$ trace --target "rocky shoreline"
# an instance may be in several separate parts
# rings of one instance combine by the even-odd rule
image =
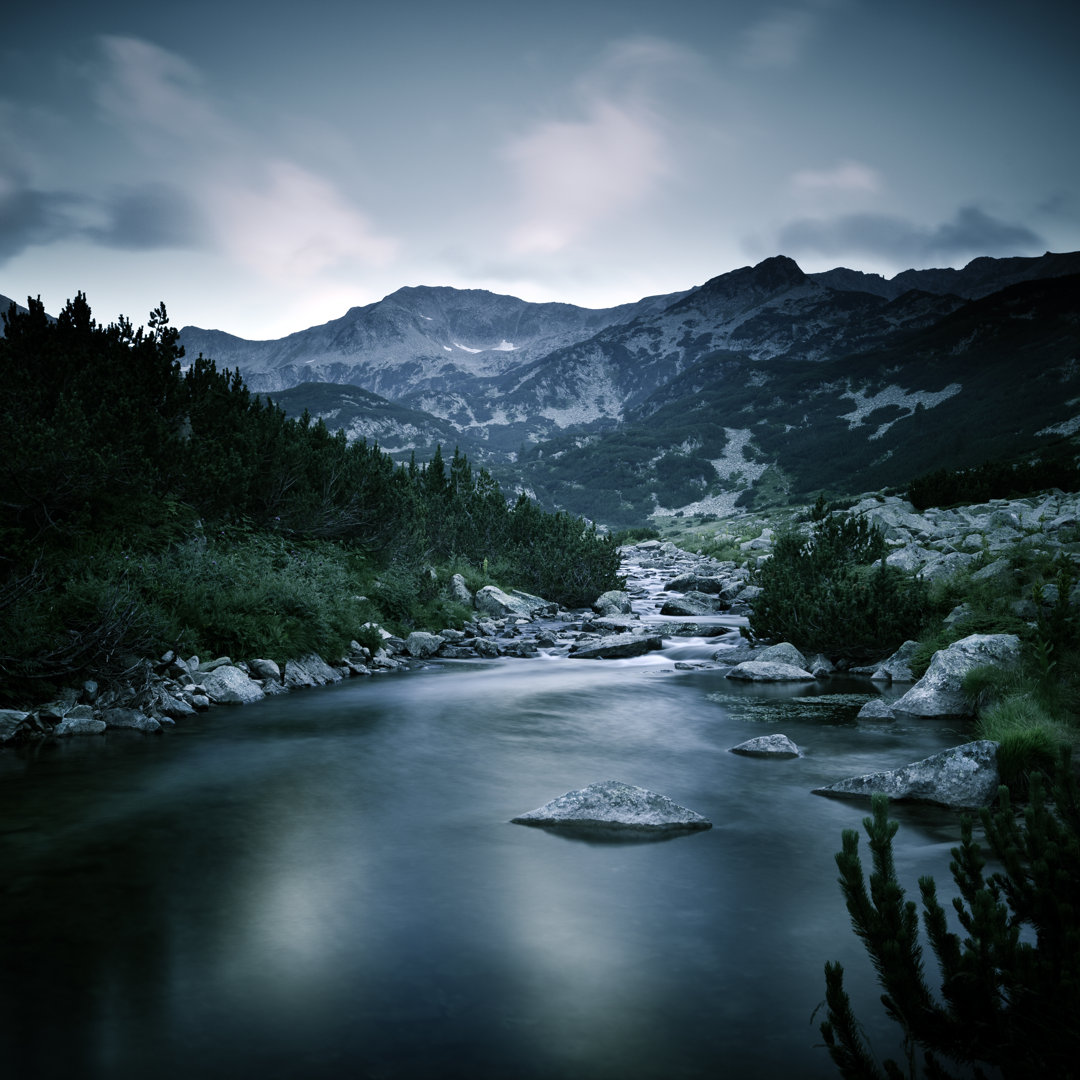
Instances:
[[[709,666],[724,666],[730,679],[769,682],[822,680],[838,674],[865,676],[877,684],[910,683],[908,691],[890,702],[872,698],[858,716],[869,719],[920,716],[971,715],[959,687],[965,671],[980,664],[1009,665],[1018,662],[1020,644],[1014,634],[971,635],[936,653],[927,673],[916,682],[908,664],[914,641],[872,665],[848,667],[825,656],[805,657],[788,642],[763,647],[738,639],[735,624],[743,621],[757,592],[751,571],[771,554],[773,530],[763,523],[759,534],[739,543],[740,560],[718,560],[654,539],[621,548],[629,590],[604,593],[588,610],[569,611],[532,594],[486,586],[473,595],[459,574],[451,581],[452,596],[475,610],[475,618],[459,629],[412,633],[402,639],[369,624],[360,635],[370,642],[376,629],[382,644],[373,650],[354,640],[344,656],[332,663],[315,654],[289,660],[281,667],[271,659],[185,658],[174,652],[136,664],[124,685],[103,688],[91,679],[35,709],[0,710],[0,744],[102,734],[113,728],[157,733],[215,706],[252,703],[270,696],[358,677],[374,677],[424,666],[429,660],[482,660],[545,654],[585,660],[632,657],[661,649],[670,636],[711,636],[717,645]],[[869,496],[851,509],[881,527],[891,550],[885,561],[931,580],[956,573],[980,557],[985,564],[975,576],[1003,580],[1012,571],[1008,556],[1021,542],[1040,552],[1063,552],[1080,561],[1080,495],[1051,492],[1040,496],[918,514],[910,504],[896,497]],[[791,756],[793,746],[777,736],[775,747],[756,746],[745,752]],[[1036,599],[1018,600],[1017,615],[1034,618]],[[656,615],[708,620],[704,623],[649,620]],[[735,617],[726,626],[717,622],[720,615]]]

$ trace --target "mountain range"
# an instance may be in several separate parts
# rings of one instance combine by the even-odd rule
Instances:
[[[275,340],[257,342],[187,325],[179,334],[189,358],[200,353],[241,372],[250,389],[272,398],[291,415],[308,412],[351,438],[365,438],[402,459],[455,445],[490,468],[505,485],[609,524],[639,523],[653,512],[716,513],[821,492],[844,494],[904,484],[923,471],[1045,451],[1080,432],[1080,256],[1079,252],[1027,258],[978,258],[961,269],[909,270],[890,279],[845,268],[809,275],[782,255],[724,274],[684,291],[599,310],[446,287],[408,287],[327,323]]]

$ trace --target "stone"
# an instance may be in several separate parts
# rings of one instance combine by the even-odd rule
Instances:
[[[1020,654],[1019,637],[1011,634],[972,634],[935,653],[925,675],[892,706],[896,712],[925,717],[973,715],[974,709],[961,690],[963,677],[975,667],[987,665],[1012,666],[1018,662]]]
[[[757,737],[730,748],[730,752],[747,756],[786,758],[801,757],[801,751],[788,737],[782,734],[775,734]]]
[[[262,680],[268,679],[281,680],[281,671],[278,664],[274,661],[269,659],[254,659],[248,662],[253,677]]]
[[[716,576],[693,573],[687,573],[673,579],[665,586],[666,590],[676,592],[686,592],[691,591],[714,595],[723,596],[725,590],[730,584],[728,579]]]
[[[18,710],[5,709],[0,711],[0,744],[12,740],[29,717],[30,713]]]
[[[817,654],[807,660],[803,666],[807,670],[816,678],[822,678],[835,673],[836,669],[835,665],[826,657],[822,654]]]
[[[470,648],[457,645],[446,645],[441,650],[439,654],[440,658],[447,659],[475,659],[477,655],[476,651]]]
[[[558,604],[517,589],[512,589],[510,594],[513,599],[524,604],[527,609],[526,618],[538,617],[553,617],[557,615],[559,610]]]
[[[265,695],[261,686],[238,668],[230,665],[217,668],[207,676],[202,685],[205,694],[214,702],[220,704],[247,704],[262,699]]]
[[[481,658],[492,659],[499,657],[502,651],[498,643],[494,639],[482,637],[476,639],[474,647],[476,652]]]
[[[107,725],[104,721],[92,718],[78,717],[73,717],[69,715],[53,729],[53,734],[57,736],[98,735],[104,733]]]
[[[663,642],[659,635],[641,635],[628,633],[608,636],[591,643],[577,643],[571,647],[569,657],[583,659],[612,659],[633,657],[662,648]]]
[[[224,666],[233,666],[233,661],[227,656],[223,656],[197,664],[197,670],[201,672],[208,673],[212,672]]]
[[[305,687],[318,687],[329,683],[341,681],[341,675],[328,665],[321,657],[313,653],[301,658],[286,661],[283,677],[283,683],[289,689]]]
[[[857,714],[856,719],[866,719],[895,720],[895,714],[891,704],[879,698],[872,698],[863,705]]]
[[[632,613],[630,598],[627,592],[620,590],[609,590],[599,596],[592,605],[593,610],[602,616],[606,616]]]
[[[451,599],[458,603],[470,608],[474,607],[474,597],[467,585],[463,576],[459,573],[455,573],[450,579],[449,588]]]
[[[727,609],[728,604],[715,596],[711,596],[705,593],[690,591],[679,597],[673,597],[665,601],[660,610],[660,615],[683,616],[692,616],[713,615]]]
[[[898,769],[854,777],[814,790],[814,794],[843,798],[867,798],[877,793],[884,793],[891,799],[926,802],[957,809],[975,808],[989,805],[997,796],[1000,779],[997,764],[997,743],[987,740],[980,740],[961,745]]]
[[[760,682],[799,681],[814,681],[814,676],[804,669],[790,664],[772,661],[753,661],[741,662],[725,675],[730,679]]]
[[[532,606],[523,599],[506,593],[493,584],[479,589],[475,597],[475,606],[477,611],[495,618],[505,618],[510,616],[531,617]]]
[[[108,728],[119,728],[132,729],[144,732],[155,732],[161,730],[161,725],[158,720],[148,716],[136,709],[122,708],[110,708],[101,712],[101,719]]]
[[[875,667],[872,677],[878,681],[911,682],[916,681],[910,666],[910,662],[919,645],[915,640],[907,640],[889,657]]]
[[[786,641],[763,648],[754,655],[754,661],[765,662],[777,662],[790,665],[805,670],[809,670],[810,665],[802,653],[793,645]]]
[[[419,631],[415,631],[409,634],[405,642],[405,650],[407,654],[415,658],[426,658],[435,656],[445,644],[445,639],[438,635]]]
[[[513,823],[528,825],[575,829],[624,831],[647,833],[693,831],[711,829],[711,822],[700,814],[676,804],[667,796],[616,780],[593,783],[586,788],[571,791],[532,811],[511,819]]]

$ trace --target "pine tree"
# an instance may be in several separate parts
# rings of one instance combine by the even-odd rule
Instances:
[[[970,817],[962,820],[960,846],[952,850],[950,869],[959,892],[952,905],[966,937],[950,932],[933,877],[920,877],[924,929],[943,973],[939,995],[932,992],[924,977],[916,904],[906,900],[896,875],[891,846],[899,824],[888,820],[888,800],[883,794],[873,797],[872,816],[864,819],[873,861],[868,890],[858,853],[858,832],[846,829],[837,859],[841,887],[856,934],[863,941],[884,991],[881,1001],[904,1033],[908,1076],[918,1076],[918,1051],[926,1078],[948,1080],[955,1075],[945,1067],[971,1069],[976,1077],[1000,1076],[1007,1080],[1035,1077],[1062,1080],[1080,1073],[1080,794],[1065,754],[1054,788],[1052,806],[1047,800],[1041,776],[1033,777],[1030,802],[1021,823],[1003,786],[996,811],[981,811],[987,845],[1003,869],[985,876],[986,857],[974,838]],[[883,1075],[862,1035],[844,986],[841,964],[825,964],[827,1017],[820,1028],[835,1065],[847,1080],[895,1080],[906,1074],[895,1061],[885,1061]]]

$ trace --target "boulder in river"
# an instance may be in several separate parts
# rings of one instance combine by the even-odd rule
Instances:
[[[926,802],[959,809],[987,806],[996,798],[1000,781],[997,763],[997,743],[989,740],[979,740],[948,749],[940,753],[897,769],[848,778],[822,788],[813,789],[814,794],[845,798],[869,797],[877,793],[885,793],[890,799]]]
[[[513,616],[531,618],[535,610],[535,605],[522,597],[509,594],[493,585],[488,585],[478,590],[475,596],[475,607],[478,612],[497,618],[504,618]]]
[[[415,631],[409,634],[405,642],[405,651],[414,658],[428,658],[436,655],[445,646],[445,639],[439,635],[421,631]]]
[[[746,756],[784,758],[801,757],[801,752],[796,744],[782,733],[757,737],[730,748],[730,752]]]
[[[777,662],[789,665],[805,670],[809,670],[810,665],[806,658],[795,646],[788,642],[782,642],[766,647],[755,653],[754,660],[760,662]]]
[[[698,616],[713,615],[726,610],[729,606],[726,602],[714,596],[701,592],[690,591],[679,597],[673,597],[665,601],[660,610],[660,615],[679,616]]]
[[[591,659],[614,659],[638,656],[647,652],[661,649],[663,644],[662,638],[658,635],[644,635],[627,633],[607,636],[590,643],[579,643],[574,645],[569,654],[570,658]]]
[[[263,699],[265,695],[261,686],[238,668],[232,665],[219,667],[203,680],[202,687],[208,697],[217,704],[246,704]]]
[[[631,613],[632,609],[629,594],[622,590],[609,590],[600,595],[593,603],[592,609],[602,616],[607,616]]]
[[[534,810],[512,819],[512,823],[593,832],[660,834],[710,829],[712,823],[701,815],[675,803],[667,796],[616,780],[593,783],[585,788],[571,791]]]
[[[1018,663],[1020,652],[1019,637],[1011,634],[972,634],[935,653],[925,674],[911,689],[892,705],[897,713],[926,717],[971,715],[975,710],[962,691],[963,678],[972,668],[989,665],[1010,667]]]
[[[790,664],[777,661],[762,661],[754,660],[740,663],[725,675],[728,679],[761,682],[805,681],[814,681],[814,676],[804,669]]]

